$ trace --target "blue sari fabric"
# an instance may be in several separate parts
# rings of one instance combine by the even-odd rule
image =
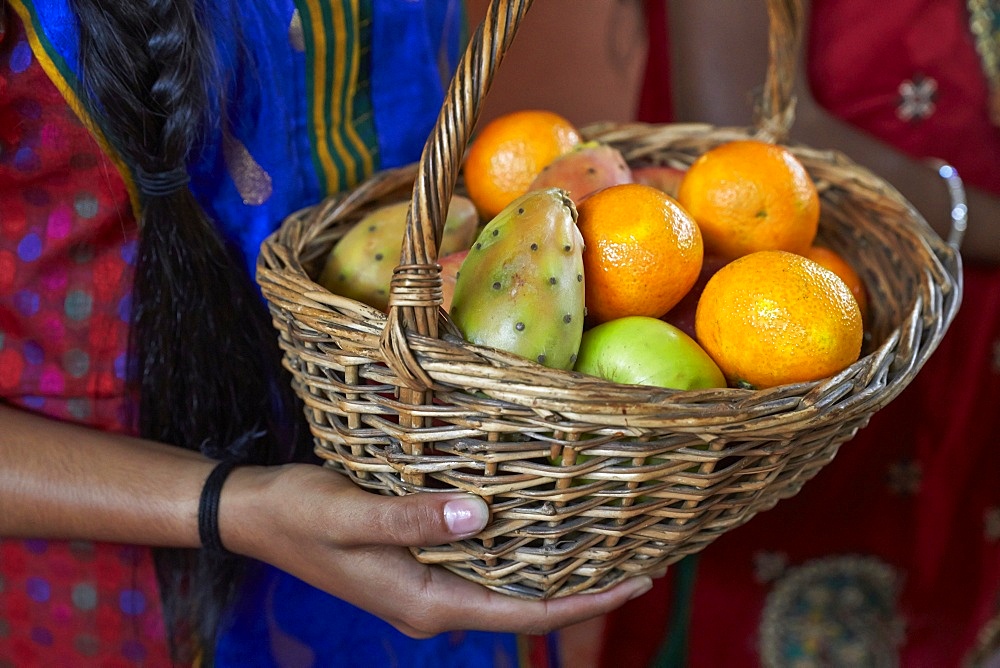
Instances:
[[[260,243],[288,214],[315,203],[325,195],[349,189],[377,170],[416,161],[434,122],[466,34],[461,0],[232,0],[228,2],[205,2],[205,20],[216,39],[222,90],[204,141],[189,161],[193,191],[229,239],[245,253],[248,271],[253,271]],[[363,666],[371,668],[382,666],[517,666],[519,659],[516,635],[473,632],[446,634],[424,641],[408,638],[377,618],[269,566],[260,565],[225,624],[217,650],[218,666]],[[69,88],[76,87],[79,73],[75,21],[66,0],[39,0],[26,3],[42,42]],[[131,174],[123,173],[126,183],[134,190]]]
[[[458,631],[419,641],[405,636],[383,621],[347,603],[320,593],[312,587],[269,566],[261,566],[258,576],[243,594],[242,601],[217,647],[217,665],[245,668],[285,667],[402,668],[513,668],[518,665],[518,643],[515,635]]]
[[[445,87],[457,62],[465,35],[465,17],[461,0],[231,0],[227,2],[205,2],[204,21],[215,37],[221,90],[204,140],[189,160],[193,191],[230,240],[242,249],[252,272],[261,242],[285,216],[326,196],[349,189],[378,170],[416,161],[439,110]],[[35,0],[26,4],[45,46],[63,77],[73,86],[79,74],[75,20],[66,0]]]

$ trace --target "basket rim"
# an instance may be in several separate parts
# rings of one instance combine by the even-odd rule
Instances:
[[[465,341],[441,306],[441,265],[436,261],[446,204],[457,190],[464,151],[493,77],[532,0],[492,0],[456,72],[418,163],[376,173],[352,189],[286,218],[263,242],[258,260],[258,279],[278,322],[300,320],[303,333],[331,327],[336,313],[350,318],[351,327],[341,327],[338,333],[374,337],[378,343],[356,348],[359,355],[387,367],[411,402],[426,403],[426,392],[481,392],[499,400],[498,412],[517,406],[541,413],[553,412],[604,423],[644,424],[671,410],[674,429],[724,429],[736,419],[765,432],[782,427],[771,417],[781,414],[787,422],[810,424],[879,407],[898,394],[935,348],[961,302],[961,258],[956,249],[943,243],[917,211],[889,184],[836,151],[821,151],[786,141],[794,116],[793,80],[803,28],[801,0],[766,0],[770,22],[769,61],[754,127],[719,127],[708,124],[603,123],[582,128],[582,136],[615,145],[630,142],[624,156],[629,165],[656,153],[668,131],[671,142],[724,141],[753,138],[786,146],[801,160],[823,194],[826,184],[847,181],[859,207],[889,206],[902,225],[892,232],[903,235],[927,265],[909,309],[878,335],[882,342],[833,377],[763,390],[677,390],[622,384],[543,366],[534,361]],[[325,216],[348,223],[376,201],[402,200],[409,194],[410,204],[402,250],[390,287],[387,314],[330,293],[309,278],[299,254],[324,233],[315,223]],[[709,420],[707,406],[720,415]]]
[[[918,294],[905,317],[880,343],[835,376],[767,389],[718,388],[709,390],[679,390],[614,382],[568,370],[553,369],[515,355],[462,340],[443,309],[438,311],[441,335],[434,337],[409,331],[405,334],[415,358],[431,380],[429,387],[438,392],[484,392],[497,401],[497,415],[517,406],[541,413],[556,412],[571,420],[632,427],[664,424],[664,414],[673,416],[665,422],[677,430],[724,431],[737,419],[743,429],[759,433],[788,429],[790,422],[814,425],[824,420],[842,419],[882,406],[898,394],[935,348],[958,308],[961,291],[961,258],[889,184],[840,153],[813,149],[803,145],[788,145],[808,167],[825,162],[841,170],[852,170],[852,184],[863,184],[865,196],[887,197],[910,223],[909,235],[930,248],[938,268],[927,271],[926,281],[941,280],[943,296],[928,302]],[[405,188],[417,172],[413,164],[378,172],[354,189],[292,214],[264,241],[258,261],[258,279],[267,298],[282,320],[295,317],[318,331],[330,326],[330,314],[339,313],[352,317],[356,331],[379,337],[390,323],[388,315],[354,300],[328,292],[308,275],[299,253],[318,233],[294,240],[302,228],[314,223],[322,210],[337,210],[344,220],[353,220],[371,206],[405,196]],[[717,127],[702,123],[684,124],[625,123],[596,125],[584,131],[613,143],[639,132],[655,136],[666,128],[686,136],[722,141],[748,135],[753,129]],[[939,323],[927,341],[914,347],[915,357],[900,361],[895,352],[900,345],[913,346],[928,319]],[[863,388],[893,365],[901,366],[888,382],[867,394]],[[294,306],[280,285],[294,283],[293,294],[303,302]],[[466,373],[455,369],[455,359],[472,365]],[[710,418],[705,415],[709,406],[716,413]]]

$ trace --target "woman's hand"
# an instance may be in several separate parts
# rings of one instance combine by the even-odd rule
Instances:
[[[406,546],[433,546],[473,536],[489,521],[486,504],[476,496],[448,493],[431,493],[397,497],[380,496],[360,489],[342,475],[315,465],[292,465],[272,469],[244,467],[232,473],[223,490],[220,506],[220,529],[224,545],[231,550],[266,561],[323,590],[375,614],[409,636],[421,638],[456,629],[543,633],[605,613],[650,589],[652,581],[646,577],[633,578],[606,592],[533,602],[499,594],[438,567],[420,564],[410,553]]]
[[[650,578],[635,578],[601,594],[572,596],[546,601],[528,601],[498,594],[440,568],[418,563],[406,546],[436,545],[475,535],[489,520],[483,500],[464,494],[422,494],[393,499],[363,491],[342,475],[316,465],[300,464],[269,468],[250,466],[236,469],[224,483],[220,501],[220,532],[227,549],[266,561],[317,587],[383,618],[411,637],[425,637],[449,630],[491,630],[539,634],[608,612],[650,588]],[[201,490],[215,462],[190,451],[48,419],[0,404],[0,536],[92,540],[165,547],[199,547],[198,507]]]

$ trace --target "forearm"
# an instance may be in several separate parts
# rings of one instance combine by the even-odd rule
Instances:
[[[819,148],[830,146],[830,137],[836,137],[836,149],[867,168],[892,185],[917,209],[943,238],[947,238],[950,224],[951,203],[945,181],[939,176],[935,167],[927,161],[912,158],[835,118],[816,104],[809,95],[800,92],[792,138],[796,141]],[[1000,199],[965,183],[969,219],[968,226],[961,249],[965,257],[981,262],[1000,263]]]
[[[748,126],[752,121],[753,111],[752,92],[761,88],[766,73],[768,22],[765,3],[730,0],[670,0],[668,28],[673,52],[672,93],[676,120],[706,122],[718,125]],[[943,237],[948,233],[950,205],[946,184],[924,160],[912,158],[835,117],[817,104],[805,83],[804,64],[799,64],[795,93],[797,102],[790,140],[819,149],[835,149],[876,174],[899,190]],[[969,212],[969,225],[962,247],[963,255],[974,260],[1000,263],[1000,199],[966,184]]]
[[[200,490],[214,463],[197,453],[138,439],[98,431],[41,417],[0,404],[0,508],[0,536],[98,540],[158,546],[198,547],[197,513]]]
[[[341,475],[317,465],[296,464],[276,467],[238,467],[226,481],[218,510],[222,544],[231,551],[264,560],[319,588],[374,613],[413,637],[428,637],[447,630],[468,629],[541,633],[608,612],[652,586],[649,577],[634,578],[600,594],[564,597],[549,601],[525,601],[493,592],[439,568],[417,562],[405,546],[438,544],[462,539],[481,531],[489,516],[483,501],[464,494],[418,494],[392,498],[365,492]],[[215,463],[196,453],[52,421],[0,405],[0,536],[101,540],[153,546],[199,547],[197,516],[201,489]]]

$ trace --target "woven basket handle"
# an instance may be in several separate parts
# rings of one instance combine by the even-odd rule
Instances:
[[[418,392],[434,387],[434,382],[420,364],[407,339],[408,332],[438,339],[439,307],[442,302],[440,265],[436,263],[444,221],[469,141],[496,71],[533,0],[491,0],[484,19],[467,48],[452,80],[439,116],[423,150],[414,184],[402,252],[390,286],[388,318],[380,343],[384,359],[404,385]],[[755,123],[758,138],[778,142],[786,138],[794,116],[794,101],[791,95],[802,32],[803,12],[801,0],[766,0],[769,14],[769,62],[765,84]]]
[[[795,103],[793,92],[805,20],[802,0],[766,0],[769,18],[768,67],[762,96],[758,104],[755,117],[756,134],[758,138],[777,143],[786,141],[794,119]]]

